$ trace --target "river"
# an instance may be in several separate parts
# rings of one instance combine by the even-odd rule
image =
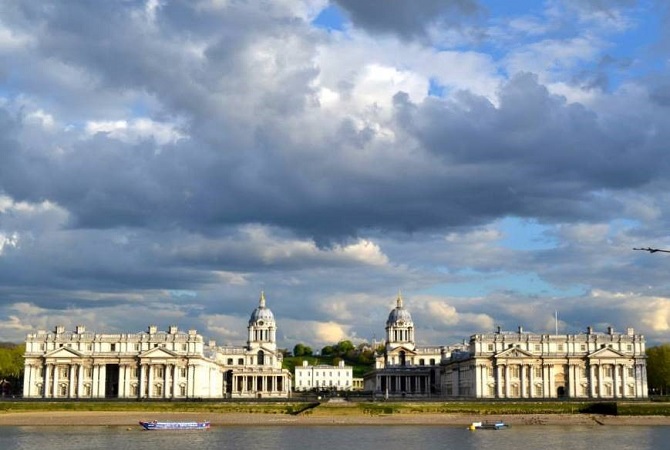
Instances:
[[[116,449],[150,450],[194,449],[203,450],[242,449],[359,450],[474,449],[517,450],[521,449],[584,450],[627,449],[638,450],[667,448],[670,438],[670,426],[580,426],[526,425],[498,431],[486,430],[470,431],[462,427],[445,426],[217,426],[208,431],[141,431],[139,427],[99,426],[34,427],[26,426],[0,426],[0,450],[71,450]]]

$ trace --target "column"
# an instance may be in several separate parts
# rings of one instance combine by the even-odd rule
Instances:
[[[172,368],[173,369],[172,378],[172,387],[173,397],[175,397],[180,394],[179,393],[178,388],[178,384],[179,374],[180,368],[179,368],[176,363]]]
[[[77,397],[79,398],[83,398],[84,394],[83,382],[84,380],[84,371],[85,371],[83,363],[79,364],[78,368],[77,385]]]
[[[628,373],[628,367],[622,364],[622,397],[628,397],[627,387],[628,383],[628,376],[627,371]]]
[[[148,374],[147,385],[148,389],[147,390],[147,396],[148,398],[152,398],[153,394],[153,383],[154,369],[153,365],[149,364],[148,366],[147,364],[147,370]]]
[[[53,383],[52,390],[52,397],[56,398],[58,395],[59,369],[58,371],[59,367],[56,365],[54,365]]]
[[[520,397],[522,398],[526,398],[528,396],[527,391],[527,379],[526,375],[527,365],[522,363],[520,366],[520,385],[521,393]]]
[[[45,363],[43,367],[44,367],[43,388],[43,395],[41,395],[45,398],[50,397],[50,392],[49,388],[50,384],[50,371],[51,365],[46,363]]]
[[[612,376],[613,392],[613,398],[615,398],[619,397],[619,390],[620,384],[619,371],[620,365],[618,364],[613,364],[612,366],[613,372]]]
[[[602,364],[598,364],[598,397],[602,399],[603,393],[603,369]]]
[[[497,395],[498,399],[503,397],[502,388],[502,382],[503,384],[502,375],[502,366],[498,365],[495,367],[496,373],[496,385]]]
[[[529,372],[528,376],[529,380],[529,398],[534,398],[535,396],[535,381],[534,383],[535,370],[536,366],[533,364],[529,366]]]
[[[33,383],[33,379],[34,369],[32,365],[25,365],[24,377],[23,382],[23,396],[27,398],[32,396],[31,388]]]
[[[74,364],[70,364],[68,368],[69,372],[69,383],[68,387],[69,391],[68,396],[70,398],[75,398],[76,396],[76,372],[75,368],[78,366]]]
[[[146,365],[144,364],[140,364],[139,371],[139,398],[143,398],[145,397],[146,387]]]
[[[119,365],[119,372],[118,387],[117,398],[124,398],[128,395],[126,394],[127,374],[127,365]]]
[[[505,398],[509,398],[510,396],[510,390],[509,392],[510,385],[510,381],[509,383],[510,377],[510,373],[509,366],[508,364],[504,366],[505,386],[504,392]]]
[[[595,398],[597,394],[596,393],[596,384],[595,367],[593,364],[589,364],[588,371],[589,369],[589,388],[590,396],[591,398]]]
[[[106,370],[106,366],[103,364],[101,364],[99,370],[98,396],[101,398],[105,398],[105,388]]]

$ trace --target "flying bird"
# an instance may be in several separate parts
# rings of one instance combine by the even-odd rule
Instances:
[[[647,251],[651,253],[660,252],[670,253],[670,250],[658,249],[647,247],[649,248],[633,248],[633,250],[636,250]]]

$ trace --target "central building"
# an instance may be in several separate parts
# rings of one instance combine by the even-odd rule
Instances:
[[[364,375],[364,382],[365,390],[373,392],[375,396],[392,397],[427,397],[439,395],[441,386],[440,377],[440,363],[450,356],[450,347],[418,347],[415,342],[415,329],[411,314],[404,306],[402,297],[399,293],[396,302],[396,307],[390,311],[385,327],[386,333],[386,339],[383,351],[376,358],[374,371]]]

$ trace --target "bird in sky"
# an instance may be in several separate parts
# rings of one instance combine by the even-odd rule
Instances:
[[[670,253],[670,250],[658,249],[647,247],[649,248],[633,248],[633,250],[636,250],[647,251],[651,253],[660,252]]]

